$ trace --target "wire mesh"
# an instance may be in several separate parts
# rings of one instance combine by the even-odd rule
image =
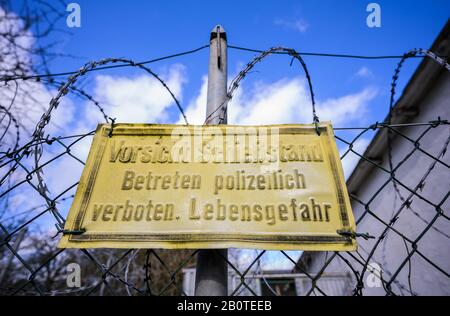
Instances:
[[[425,272],[439,288],[450,288],[450,267],[440,254],[449,250],[441,248],[450,239],[448,207],[450,166],[447,150],[450,139],[449,121],[438,117],[426,121],[397,124],[393,116],[395,87],[402,64],[407,58],[425,56],[433,59],[444,68],[450,69],[445,60],[426,50],[413,50],[401,56],[392,80],[390,110],[386,121],[363,127],[352,126],[336,128],[336,140],[342,149],[342,159],[349,155],[355,155],[372,168],[371,177],[378,180],[356,192],[350,192],[359,232],[350,237],[358,238],[359,250],[355,252],[337,252],[303,253],[299,259],[297,253],[281,251],[276,254],[292,266],[290,271],[269,274],[263,269],[261,263],[265,258],[271,260],[273,253],[266,251],[247,251],[246,260],[241,260],[244,255],[237,250],[228,258],[222,257],[228,263],[230,276],[229,295],[364,295],[371,284],[369,278],[380,279],[379,293],[389,295],[422,295],[422,289],[414,286],[417,279]],[[143,64],[124,59],[106,59],[87,64],[62,82],[55,81],[50,75],[4,78],[5,85],[17,94],[17,86],[27,80],[40,80],[59,90],[40,118],[32,135],[21,135],[19,123],[12,105],[0,107],[1,124],[0,179],[0,295],[189,295],[189,285],[186,281],[186,271],[195,267],[197,250],[176,250],[56,249],[57,236],[63,232],[65,217],[61,210],[72,201],[76,183],[50,190],[46,171],[62,160],[69,160],[84,166],[84,161],[73,150],[79,143],[90,139],[94,132],[52,137],[44,131],[64,95],[71,94],[86,99],[94,105],[106,122],[116,122],[105,111],[99,102],[75,84],[79,78],[96,69],[108,69],[109,65],[117,63],[131,67],[138,67],[155,78],[167,89],[187,123],[186,117],[178,100],[161,78]],[[314,96],[311,79],[300,53],[292,49],[274,48],[260,53],[232,82],[228,96],[228,101],[248,71],[266,56],[280,52],[299,60],[308,79],[313,109],[313,123],[318,121],[314,106]],[[360,138],[375,133],[388,143],[385,160],[369,156],[354,147]],[[70,288],[67,282],[69,272],[67,268],[70,263],[81,265],[82,285]],[[57,234],[51,237],[42,227],[50,222],[55,225]],[[42,202],[30,206],[27,200]]]

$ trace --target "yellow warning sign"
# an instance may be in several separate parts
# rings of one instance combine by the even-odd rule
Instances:
[[[332,128],[330,123],[322,122],[318,126],[306,125],[234,126],[229,125],[195,126],[139,124],[125,124],[109,125],[99,125],[65,226],[65,233],[58,245],[63,248],[226,248],[232,247],[285,250],[356,250],[356,241],[349,237],[356,229]]]

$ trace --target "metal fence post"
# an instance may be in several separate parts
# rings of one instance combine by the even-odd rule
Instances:
[[[208,75],[207,105],[206,114],[206,124],[227,124],[227,112],[220,107],[226,108],[227,92],[227,40],[225,30],[219,25],[212,30],[210,40],[209,70]],[[198,252],[196,269],[195,292],[195,296],[227,296],[228,284],[227,262],[223,259],[227,257],[228,249],[205,249]]]

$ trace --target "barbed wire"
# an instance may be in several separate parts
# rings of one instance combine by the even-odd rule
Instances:
[[[298,52],[299,55],[304,56],[327,57],[347,58],[350,59],[366,59],[370,60],[385,59],[400,59],[404,57],[404,55],[379,55],[375,56],[359,55],[346,54],[328,53],[303,52]],[[258,53],[263,53],[264,50],[249,48],[240,46],[228,45],[229,48],[237,50]],[[274,52],[274,54],[289,55],[289,53],[280,51],[281,52]],[[420,58],[425,57],[417,55],[415,58]]]
[[[219,117],[219,124],[221,124],[226,116],[227,112],[227,104],[232,98],[235,92],[238,88],[241,82],[247,75],[255,65],[276,52],[283,52],[292,57],[291,66],[294,59],[299,61],[305,74],[308,83],[311,101],[311,104],[313,116],[313,122],[316,126],[316,129],[319,134],[318,123],[319,119],[316,113],[315,101],[311,78],[306,64],[302,58],[294,49],[281,47],[274,47],[262,52],[246,65],[230,83],[225,100],[220,104],[210,113],[206,117],[204,124],[208,124],[216,118]]]
[[[154,72],[142,65],[126,59],[110,58],[87,64],[64,81],[56,81],[51,76],[27,78],[42,81],[58,89],[27,142],[20,137],[17,119],[9,107],[0,106],[1,121],[5,129],[0,135],[2,143],[13,125],[16,132],[12,132],[12,146],[0,152],[0,168],[3,172],[0,181],[0,202],[29,191],[34,192],[44,202],[29,207],[25,205],[7,204],[8,216],[0,216],[0,267],[9,274],[2,276],[0,272],[0,292],[10,295],[104,295],[108,290],[110,294],[137,295],[159,295],[172,294],[187,295],[180,278],[184,267],[194,265],[197,251],[184,251],[177,257],[173,251],[150,249],[144,252],[135,250],[81,250],[56,249],[52,236],[40,235],[27,228],[50,215],[58,233],[62,232],[65,220],[57,205],[62,205],[72,199],[77,180],[51,195],[44,171],[58,161],[69,159],[83,165],[84,161],[73,152],[73,148],[83,140],[93,136],[93,131],[55,137],[46,136],[45,130],[52,118],[52,114],[66,95],[71,93],[92,103],[107,123],[111,119],[100,102],[75,84],[79,78],[96,69],[109,69],[113,66],[124,67],[138,67],[154,77],[167,89],[188,124],[181,105],[165,83]],[[303,295],[325,295],[333,293],[327,285],[328,270],[338,263],[342,265],[340,269],[349,273],[347,286],[354,295],[363,295],[365,287],[364,278],[367,273],[372,273],[371,261],[383,263],[383,273],[379,276],[385,295],[397,295],[396,286],[402,295],[404,291],[411,295],[421,294],[421,289],[414,289],[412,259],[418,256],[434,270],[446,278],[443,282],[450,285],[450,271],[417,245],[432,230],[441,238],[448,239],[449,234],[437,225],[437,219],[450,220],[443,205],[450,195],[448,188],[444,189],[443,197],[436,201],[431,199],[424,190],[432,174],[438,169],[449,172],[450,166],[443,158],[450,142],[448,118],[438,117],[430,121],[398,123],[393,118],[397,80],[404,61],[409,58],[428,57],[434,60],[444,68],[449,69],[447,61],[426,50],[417,49],[403,55],[393,75],[389,112],[387,120],[364,126],[345,126],[333,128],[337,132],[342,131],[346,136],[335,135],[336,141],[345,147],[341,154],[341,159],[345,159],[350,154],[372,166],[376,171],[387,176],[370,194],[369,198],[365,199],[352,193],[350,197],[355,209],[359,205],[361,210],[356,220],[357,225],[369,221],[370,225],[380,225],[381,231],[370,230],[367,235],[359,233],[350,237],[360,239],[359,248],[362,252],[323,252],[323,262],[313,271],[309,265],[283,251],[279,252],[310,284],[304,288]],[[230,295],[260,294],[255,287],[255,280],[258,276],[273,295],[278,294],[269,282],[269,277],[262,268],[261,260],[269,256],[267,251],[257,251],[251,260],[242,265],[223,257],[229,268],[239,281],[235,288],[230,288]],[[299,61],[305,73],[309,86],[314,123],[318,121],[311,78],[301,53],[291,49],[278,47],[263,51],[248,64],[231,83],[228,92],[229,100],[253,66],[270,54],[283,54]],[[354,149],[356,142],[373,131],[388,136],[387,167],[375,159]],[[46,278],[51,278],[46,267],[53,266],[61,270],[65,263],[71,260],[82,263],[85,269],[91,269],[84,285],[79,288],[67,289],[65,283],[66,274],[60,271],[51,283],[46,284]],[[393,185],[395,196],[400,196],[401,205],[392,205],[392,214],[384,218],[376,209],[376,198],[388,190],[389,185]],[[430,162],[421,166],[423,170],[415,174],[420,177],[413,183],[400,179],[400,171],[414,156],[426,157]],[[404,245],[406,254],[395,267],[382,255],[395,246],[388,243],[388,233],[398,237]],[[396,225],[400,217],[410,219],[404,209],[410,210],[412,215],[426,226],[413,237]],[[394,140],[413,146],[399,161],[395,162],[392,144]],[[422,208],[418,211],[413,209],[415,201],[420,201],[435,211],[432,218],[426,218]],[[426,146],[425,137],[439,137],[441,141],[438,151],[432,151]],[[43,251],[37,242],[46,243],[48,250],[35,262],[36,252]],[[44,155],[50,148],[56,149],[54,155]],[[399,58],[399,56],[378,56],[378,58]],[[369,234],[375,237],[374,241],[366,240]],[[375,258],[376,251],[382,251],[381,257]],[[346,139],[351,132],[356,132],[350,140]],[[203,46],[197,50],[183,53],[189,54],[207,47]],[[20,78],[10,79],[17,85]],[[368,59],[378,59],[374,56],[364,56]],[[348,58],[360,58],[365,57],[354,55]],[[406,270],[406,277],[398,278]],[[207,118],[211,120],[218,110]],[[21,234],[25,236],[25,241],[21,241]],[[418,134],[413,137],[410,131]]]
[[[134,62],[134,64],[132,64],[125,62],[122,64],[105,66],[92,68],[85,71],[89,72],[110,69],[128,67],[136,66],[140,66],[174,58],[180,57],[186,55],[192,54],[200,51],[209,47],[209,45],[204,45],[194,49],[178,53],[157,58],[150,60],[138,62]],[[4,76],[0,78],[0,82],[4,82],[6,83],[10,81],[21,80],[38,79],[52,77],[65,76],[76,75],[79,71],[69,71],[67,72],[52,73],[44,74],[40,74],[24,76]]]
[[[355,59],[366,59],[370,60],[389,59],[402,59],[405,55],[379,55],[375,56],[359,55],[328,53],[302,52],[296,52],[300,56],[332,57]],[[39,80],[45,78],[50,78],[54,77],[75,75],[78,71],[67,71],[65,72],[61,72],[41,74],[14,76],[4,76],[0,78],[0,82],[7,82],[19,80],[27,80],[34,79]],[[210,47],[206,44],[193,49],[145,61],[136,62],[136,65],[144,65],[175,58],[196,53]],[[258,53],[263,53],[264,50],[249,48],[233,45],[227,45],[228,48],[243,51]],[[99,67],[88,71],[95,71],[126,67],[130,67],[130,65],[125,63],[120,65],[114,65]],[[285,55],[290,55],[290,53],[286,51],[279,51],[272,54]],[[416,55],[411,58],[422,58],[426,56]],[[441,58],[440,56],[436,55],[436,57]]]

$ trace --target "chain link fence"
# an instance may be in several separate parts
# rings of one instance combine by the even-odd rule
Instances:
[[[378,284],[378,293],[389,295],[422,295],[421,288],[414,288],[414,279],[425,272],[438,289],[450,289],[450,269],[447,256],[450,233],[448,207],[450,166],[447,148],[450,141],[449,123],[447,119],[438,117],[426,121],[397,123],[394,101],[395,89],[402,64],[407,58],[420,56],[432,59],[443,68],[450,69],[445,60],[426,50],[413,50],[402,56],[393,76],[389,116],[385,121],[364,127],[351,126],[335,128],[336,140],[344,160],[347,155],[356,155],[362,164],[372,169],[371,177],[379,179],[369,186],[357,188],[364,191],[363,195],[349,191],[359,231],[350,237],[358,239],[359,249],[355,252],[279,252],[248,250],[230,250],[228,258],[223,257],[229,268],[229,295],[364,295],[366,289]],[[70,95],[88,100],[108,124],[116,121],[106,113],[100,102],[76,85],[78,79],[94,70],[115,65],[139,68],[156,79],[167,89],[187,124],[187,119],[178,100],[163,80],[144,64],[124,59],[106,59],[87,64],[64,81],[60,82],[49,76],[3,78],[4,88],[12,91],[11,104],[0,106],[1,128],[0,181],[0,295],[192,295],[197,250],[175,250],[57,249],[56,244],[63,230],[65,218],[78,182],[55,186],[47,174],[63,160],[83,167],[84,161],[78,154],[77,146],[92,139],[94,131],[61,136],[51,136],[45,131],[64,96]],[[26,136],[14,107],[16,87],[30,81],[42,82],[58,90],[43,113],[33,132]],[[311,80],[301,54],[291,49],[275,48],[260,53],[232,82],[228,95],[230,100],[241,81],[254,65],[265,57],[277,53],[285,54],[299,61],[308,79],[313,109],[313,122],[318,123]],[[357,150],[357,143],[363,136],[375,134],[386,141],[387,162]],[[289,271],[267,272],[261,263],[275,257],[293,267]],[[77,271],[76,265],[80,266],[81,282],[69,288],[68,278]],[[59,177],[64,177],[66,170],[62,169]]]

